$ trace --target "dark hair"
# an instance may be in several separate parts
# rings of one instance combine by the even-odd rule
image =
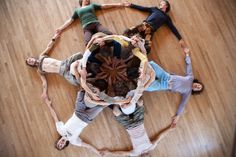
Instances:
[[[81,5],[82,7],[83,0],[79,0],[80,7]]]
[[[86,69],[88,73],[92,73],[92,76],[95,77],[100,71],[101,73],[100,67],[99,69],[99,64],[98,63],[90,62],[88,65],[87,63],[88,67],[87,65]]]
[[[107,89],[108,88],[108,84],[107,81],[106,81],[103,79],[97,79],[95,82],[91,83],[93,86],[97,88],[101,91],[103,91]]]
[[[80,7],[81,5],[82,7],[82,4],[83,0],[79,0]]]
[[[128,92],[129,92],[129,88],[126,86],[124,82],[118,82],[113,85],[113,89],[115,94],[115,96],[121,96],[125,97]]]
[[[198,79],[194,79],[193,82],[193,83],[197,83],[202,85],[202,89],[198,91],[195,91],[193,89],[191,94],[194,95],[199,94],[204,90],[204,86],[202,82],[198,82],[200,81]]]
[[[30,58],[34,58],[37,62],[37,58],[35,57],[28,57],[28,59],[27,57],[25,61],[26,65],[33,67],[38,67],[38,65],[36,64],[32,65],[27,62],[27,60]]]
[[[135,79],[139,77],[140,73],[139,72],[139,68],[137,67],[128,67],[126,71],[128,79]]]
[[[58,141],[62,138],[62,136],[58,136],[60,137],[55,141],[55,148],[60,151],[64,149],[69,145],[69,141],[67,139],[65,146],[63,148],[59,149],[57,146]]]
[[[168,13],[169,12],[171,8],[170,4],[168,0],[161,0],[164,1],[166,4],[166,9],[165,13]]]

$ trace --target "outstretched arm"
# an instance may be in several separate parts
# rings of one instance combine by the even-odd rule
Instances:
[[[87,95],[86,94],[85,99],[90,103],[95,104],[103,106],[107,106],[111,104],[110,103],[103,101],[97,100],[93,100]]]
[[[162,139],[173,129],[169,126],[168,128],[163,131],[157,136],[155,140],[152,141],[153,145],[150,150],[153,150]]]
[[[92,98],[92,99],[96,100],[100,100],[100,99],[97,94],[93,93],[91,89],[90,89],[86,83],[86,80],[81,77],[80,82],[81,82],[81,86]]]
[[[168,18],[166,25],[167,23],[167,25],[177,38],[179,41],[183,38],[182,37],[177,29],[173,23],[171,19],[172,18]]]
[[[49,55],[50,50],[52,49],[56,42],[56,41],[60,36],[60,34],[55,34],[52,39],[49,43],[46,48],[40,55],[40,56],[45,55]]]
[[[73,23],[74,20],[73,17],[69,19],[65,22],[65,23],[56,30],[56,34],[61,34],[63,31],[64,30],[72,23]],[[74,15],[73,14],[73,16],[74,16]]]
[[[155,73],[153,69],[149,67],[148,68],[147,66],[148,72],[149,70],[148,75],[150,75],[150,79],[148,81],[144,86],[144,89],[148,88],[155,79]]]
[[[185,51],[185,56],[186,70],[186,75],[188,76],[193,75],[192,68],[191,60],[189,55],[189,51],[190,50],[186,49],[185,49],[184,53]]]
[[[42,96],[41,96],[45,104],[48,106],[50,113],[52,116],[56,124],[56,122],[59,122],[59,120],[55,111],[52,107],[52,105],[51,107],[52,103],[48,96],[48,90],[47,81],[45,75],[43,75],[39,73],[41,80],[42,80],[43,90]]]
[[[101,7],[103,9],[108,9],[118,7],[122,7],[125,5],[122,3],[112,3],[110,4],[102,4]]]
[[[132,151],[114,151],[106,150],[104,151],[100,151],[100,154],[103,156],[109,155],[110,156],[117,156],[115,157],[122,156],[130,156],[132,153]]]
[[[146,7],[138,5],[137,5],[130,3],[131,4],[127,3],[126,2],[125,6],[129,6],[131,8],[136,9],[140,11],[146,12],[150,12],[148,13],[152,12],[152,8],[150,7]]]
[[[82,140],[81,147],[84,147],[90,150],[96,154],[100,156],[101,155],[99,151],[93,146],[92,145],[87,143],[83,141]]]

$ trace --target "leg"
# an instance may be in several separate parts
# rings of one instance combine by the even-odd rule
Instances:
[[[139,25],[126,29],[123,34],[124,36],[131,37],[136,34],[140,34],[139,33],[142,27],[142,24],[139,24]]]
[[[102,32],[108,35],[112,35],[113,33],[99,23],[96,25],[96,28],[97,32]]]
[[[78,53],[77,53],[66,59],[67,60],[62,61],[60,68],[59,74],[61,75],[68,81],[72,84],[77,86],[78,85],[80,84],[79,80],[76,79],[75,76],[70,73],[70,65],[77,60],[82,58],[82,54],[80,52]]]
[[[151,84],[145,91],[151,91],[149,92],[153,91],[168,90],[169,88],[168,82],[170,77],[170,74],[169,74],[165,71],[157,64],[154,62],[152,61],[148,63],[151,65],[155,72],[156,78]]]
[[[149,63],[153,69],[154,69],[155,73],[157,79],[160,79],[164,76],[168,75],[168,76],[170,75],[159,66],[159,65],[152,61],[149,62]]]
[[[88,29],[86,28],[88,27],[84,28],[84,38],[85,44],[86,46],[92,37],[93,33],[90,29]]]

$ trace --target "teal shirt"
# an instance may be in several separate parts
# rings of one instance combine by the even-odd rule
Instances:
[[[84,28],[88,25],[92,23],[97,23],[99,22],[95,13],[95,10],[99,10],[101,9],[101,5],[92,3],[92,4],[89,5],[83,8],[77,8],[74,13],[72,17],[73,20],[74,18],[74,20],[78,18],[79,18],[83,28]]]

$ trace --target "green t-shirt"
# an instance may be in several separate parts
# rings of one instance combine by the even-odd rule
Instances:
[[[101,9],[101,5],[92,3],[92,4],[89,5],[83,8],[77,8],[74,13],[72,17],[73,20],[74,18],[74,20],[78,18],[80,18],[80,22],[81,22],[83,28],[84,28],[88,25],[92,23],[96,23],[99,22],[96,16],[95,11],[95,10],[99,10]]]

